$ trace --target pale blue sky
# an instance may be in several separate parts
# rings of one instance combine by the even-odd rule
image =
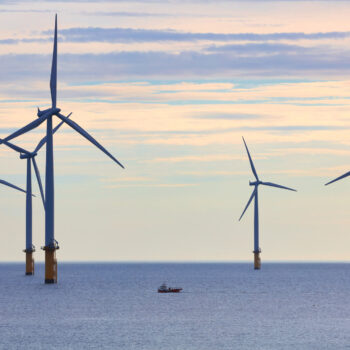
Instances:
[[[326,188],[322,184],[350,169],[349,109],[350,105],[350,3],[345,1],[260,1],[0,1],[0,130],[3,137],[35,118],[36,107],[46,108],[50,103],[49,84],[54,16],[57,11],[59,28],[58,105],[65,114],[73,112],[72,118],[92,134],[126,166],[121,170],[99,151],[65,126],[55,136],[56,210],[56,239],[61,243],[58,260],[161,260],[214,261],[251,260],[253,245],[253,214],[250,208],[240,223],[238,219],[251,193],[248,181],[253,179],[241,137],[245,137],[261,178],[299,189],[297,193],[264,187],[260,192],[262,260],[348,260],[348,235],[350,181],[346,180]],[[0,207],[3,232],[0,248],[0,260],[23,260],[25,203],[23,194],[0,187]],[[25,186],[25,163],[5,147],[0,154],[1,178]],[[34,209],[34,243],[38,249],[44,243],[43,214],[40,200],[36,198]],[[17,144],[33,149],[43,134],[42,128],[22,138]],[[44,178],[44,152],[38,156],[41,173]],[[44,252],[37,250],[36,259],[42,260]]]

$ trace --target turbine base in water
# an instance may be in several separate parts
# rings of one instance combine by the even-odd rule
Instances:
[[[43,250],[45,250],[45,284],[50,284],[57,283],[57,264],[56,253],[55,253],[58,248],[54,247],[44,247]]]
[[[23,251],[26,253],[26,270],[25,275],[34,275],[34,265],[33,250],[30,251],[28,250]]]
[[[260,251],[256,252],[257,251],[252,252],[254,253],[254,269],[256,270],[260,270],[261,266]]]

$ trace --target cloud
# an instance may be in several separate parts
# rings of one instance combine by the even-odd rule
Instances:
[[[0,8],[0,13],[51,13],[55,12],[51,10],[47,10],[41,9],[43,10],[37,9],[8,9],[2,8],[1,10]],[[4,3],[0,1],[0,4]]]
[[[240,54],[240,53],[253,55],[254,54],[264,54],[269,53],[267,54],[288,53],[296,54],[304,53],[306,50],[310,52],[312,48],[307,48],[302,46],[286,44],[274,43],[258,43],[254,44],[248,43],[250,44],[239,44],[221,45],[217,45],[211,46],[205,50],[211,52],[227,52]]]
[[[274,131],[284,131],[288,132],[297,131],[319,131],[326,130],[324,131],[331,130],[342,130],[349,129],[350,127],[350,126],[340,125],[287,125],[279,126],[275,125],[271,125],[269,126],[257,126],[255,127],[247,126],[239,128],[241,130],[249,130],[253,131],[257,130]]]
[[[148,12],[137,12],[117,11],[110,11],[106,12],[100,11],[96,11],[94,12],[84,12],[84,14],[89,15],[96,16],[96,15],[101,16],[105,16],[126,17],[143,17],[141,18],[148,17],[172,17],[176,16],[176,14],[170,13],[158,13],[152,12],[154,13]]]
[[[165,183],[145,184],[138,184],[134,183],[136,184],[120,184],[106,185],[103,187],[108,188],[114,188],[133,187],[152,187],[159,187],[170,188],[189,187],[198,186],[198,184],[188,183]]]
[[[217,120],[215,119],[222,120],[248,120],[257,119],[262,117],[262,115],[255,114],[239,113],[223,113],[225,112],[219,113],[208,113],[204,112],[199,114],[193,115],[191,115],[191,118],[202,119],[209,119]]]
[[[336,76],[343,76],[349,73],[350,67],[350,56],[348,52],[330,53],[324,48],[313,50],[305,49],[303,53],[298,55],[281,52],[277,54],[261,56],[257,55],[236,55],[231,53],[203,53],[190,51],[173,54],[160,51],[148,52],[120,52],[104,54],[60,54],[59,59],[59,76],[67,82],[82,81],[110,81],[123,79],[158,78],[196,78],[201,77],[212,78],[233,76],[237,77],[278,76],[284,76],[289,75],[307,77],[318,77],[322,75],[328,78]],[[36,55],[0,55],[0,62],[2,81],[10,81],[16,79],[25,80],[43,77],[47,77],[50,65],[50,55]],[[242,54],[246,48],[249,54],[249,47],[242,47]]]
[[[94,27],[74,27],[70,28],[64,28],[59,30],[59,40],[64,42],[83,43],[93,42],[108,43],[159,42],[171,41],[180,42],[209,41],[213,42],[218,41],[222,42],[233,41],[260,42],[288,40],[288,41],[307,40],[345,39],[350,37],[350,31],[317,32],[315,33],[293,32],[271,33],[217,33],[209,32],[205,33],[191,32],[186,32],[169,29],[144,29],[124,28],[116,27],[112,28]],[[16,44],[22,42],[44,42],[52,39],[52,30],[41,31],[41,38],[6,38],[1,40],[0,44]],[[242,45],[228,45],[226,46],[213,46],[208,49],[210,51],[231,51],[240,49]],[[301,48],[289,45],[265,43],[272,49],[279,51],[287,48],[296,50]],[[126,12],[117,12],[122,16],[134,16],[138,17],[151,16],[155,16],[158,14],[153,14]],[[251,51],[264,49],[267,47],[256,45],[248,46]],[[162,14],[157,15],[162,17]]]
[[[167,157],[163,157],[155,158],[146,162],[155,163],[173,163],[194,162],[210,162],[223,161],[240,160],[244,157],[237,155],[211,154],[213,155],[197,155],[185,156]]]
[[[142,42],[167,41],[198,41],[202,40],[209,41],[259,41],[282,40],[312,40],[335,39],[342,39],[350,37],[350,32],[329,32],[307,33],[300,32],[270,33],[261,34],[259,33],[210,33],[183,32],[174,30],[139,29],[127,28],[118,28],[86,27],[88,28],[79,27],[59,29],[60,38],[64,41],[69,42]],[[41,33],[45,35],[52,35],[52,30],[48,30]]]
[[[79,14],[95,16],[105,16],[128,17],[172,17],[177,15],[168,13],[159,13],[143,12],[121,11],[96,11],[92,12],[84,11],[79,11]],[[19,9],[21,8],[13,9],[7,9],[3,8],[5,9],[0,9],[0,13],[54,13],[54,10],[44,9]],[[1,5],[1,0],[0,3]]]
[[[189,0],[176,0],[176,4],[201,3],[199,4],[208,3],[244,3],[249,2],[264,3],[270,3],[277,2],[275,3],[291,2],[295,2],[297,3],[302,2],[306,2],[308,3],[313,2],[317,3],[318,2],[330,2],[330,0]],[[0,4],[12,5],[24,3],[48,3],[52,2],[69,3],[124,3],[129,3],[131,0],[0,0]],[[132,2],[141,4],[146,3],[158,3],[162,4],[167,3],[173,3],[174,0],[135,0]],[[332,0],[331,3],[341,2],[348,2],[348,0]]]
[[[104,182],[108,183],[125,182],[136,182],[140,183],[141,182],[145,182],[152,181],[153,179],[149,177],[139,176],[136,176],[132,177],[127,177],[109,178],[102,178],[101,181]]]
[[[315,148],[307,147],[309,148],[304,147],[300,148],[287,148],[289,147],[285,148],[276,149],[273,151],[273,155],[279,156],[283,156],[287,154],[299,154],[312,156],[319,155],[324,155],[341,156],[339,157],[345,156],[349,156],[350,154],[350,150],[348,149],[343,149],[321,148]]]
[[[12,39],[0,39],[0,44],[3,45],[11,45],[23,43],[42,43],[51,42],[52,40],[52,38],[48,38],[50,37],[46,38],[30,38]]]

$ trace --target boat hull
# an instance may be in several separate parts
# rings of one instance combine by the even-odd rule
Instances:
[[[158,289],[158,293],[178,293],[182,291],[182,288],[169,288],[165,290]]]

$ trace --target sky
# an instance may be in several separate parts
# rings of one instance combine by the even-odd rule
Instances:
[[[54,15],[58,13],[58,106],[100,142],[125,166],[125,171],[65,124],[55,135],[55,236],[61,247],[57,254],[58,261],[251,261],[253,257],[253,206],[248,209],[242,220],[238,221],[253,189],[248,183],[253,178],[242,140],[244,136],[261,179],[297,189],[297,193],[268,187],[259,188],[260,222],[260,243],[263,261],[349,261],[350,178],[325,187],[325,183],[350,169],[350,1],[239,0],[235,1],[158,0],[120,1],[0,1],[0,137],[4,137],[36,118],[37,105],[42,109],[50,107],[49,79],[51,63]],[[25,195],[3,186],[0,190],[0,216],[1,228],[0,261],[23,261],[25,244]],[[1,145],[0,160],[1,178],[25,188],[25,163],[12,151]],[[44,216],[37,185],[33,180],[34,192],[33,240],[37,249],[35,260],[43,260]],[[44,133],[43,126],[15,141],[20,146],[32,151]],[[37,158],[44,181],[44,147]]]

